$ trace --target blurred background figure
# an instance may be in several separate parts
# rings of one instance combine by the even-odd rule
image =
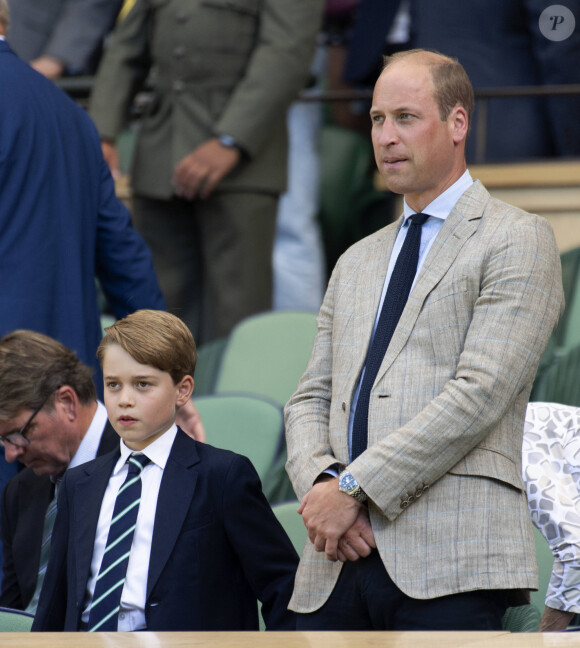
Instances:
[[[32,329],[51,336],[76,352],[81,361],[94,368],[98,392],[102,391],[101,375],[95,353],[102,336],[101,315],[97,294],[96,276],[115,316],[119,318],[139,308],[163,309],[165,304],[157,282],[149,250],[141,237],[132,226],[128,211],[115,196],[114,183],[102,155],[99,137],[88,115],[58,88],[15,55],[6,41],[0,40],[0,84],[5,100],[0,103],[0,185],[3,191],[0,206],[0,275],[3,287],[0,293],[0,336],[19,328]],[[6,0],[0,0],[0,35],[6,32],[8,13]]]
[[[55,78],[65,75],[93,74],[101,54],[104,39],[112,27],[122,4],[122,0],[7,0],[11,12],[12,24],[8,40],[12,48],[20,58],[29,62],[38,71],[49,78]]]
[[[114,174],[119,170],[115,141],[124,126],[135,93],[148,81],[153,94],[138,131],[131,173],[135,222],[151,248],[168,308],[187,322],[199,344],[227,335],[235,324],[248,315],[272,308],[272,254],[278,198],[285,188],[287,155],[286,111],[308,79],[322,12],[323,0],[240,0],[235,3],[193,3],[187,0],[136,0],[112,33],[96,79],[89,109],[101,136],[104,153]]]

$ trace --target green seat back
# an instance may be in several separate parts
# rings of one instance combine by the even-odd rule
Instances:
[[[207,395],[194,400],[206,432],[206,442],[217,447],[231,450],[249,458],[261,479],[264,480],[280,448],[283,432],[283,417],[281,409],[278,405],[266,400],[246,395]]]
[[[274,505],[272,509],[292,542],[298,554],[301,555],[307,538],[307,531],[301,516],[297,512],[299,505],[297,499],[287,502]]]
[[[33,620],[33,616],[21,611],[8,608],[0,608],[0,632],[29,632],[31,628]]]
[[[539,576],[539,590],[531,592],[531,602],[538,611],[543,615],[546,594],[552,571],[554,559],[552,552],[547,541],[538,529],[534,526],[534,534]]]
[[[271,399],[283,407],[295,390],[298,382],[304,371],[311,352],[316,331],[316,314],[308,312],[275,311],[261,314],[247,318],[237,325],[231,333],[224,351],[215,389],[215,393],[222,394],[232,392],[253,394]]]

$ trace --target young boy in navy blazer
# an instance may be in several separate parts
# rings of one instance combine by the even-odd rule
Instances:
[[[266,629],[294,629],[294,616],[288,609],[298,557],[262,493],[259,479],[248,458],[192,440],[175,425],[176,410],[191,398],[197,351],[190,331],[177,317],[161,311],[139,310],[108,328],[97,352],[104,372],[105,402],[110,422],[121,438],[119,449],[67,472],[61,485],[49,564],[33,627],[36,631],[116,630],[123,631],[258,630],[257,600],[261,600]],[[114,531],[126,523],[133,525],[114,539]],[[124,543],[129,542],[126,553],[117,557]],[[130,506],[120,500],[132,496]],[[137,521],[130,522],[131,510]]]

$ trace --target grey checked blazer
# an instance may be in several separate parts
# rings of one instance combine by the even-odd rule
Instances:
[[[379,553],[392,580],[409,596],[424,599],[477,589],[537,589],[534,542],[521,475],[521,447],[526,406],[541,354],[564,306],[559,255],[550,225],[543,219],[492,198],[477,181],[462,196],[443,225],[425,261],[394,334],[373,387],[369,409],[369,448],[348,468],[369,496],[370,517]],[[298,497],[303,497],[319,474],[333,464],[349,465],[347,441],[349,412],[376,315],[390,255],[401,220],[352,246],[341,258],[334,271],[318,318],[318,332],[308,367],[286,409],[289,474]],[[342,563],[331,563],[307,541],[297,574],[291,609],[307,613],[322,606],[335,585]]]

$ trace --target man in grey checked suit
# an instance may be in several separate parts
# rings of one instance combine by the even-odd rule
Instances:
[[[421,50],[401,53],[388,59],[375,87],[371,112],[372,136],[377,166],[390,190],[404,195],[404,214],[398,221],[352,246],[336,264],[318,319],[318,329],[310,362],[286,410],[289,471],[309,537],[302,555],[290,607],[299,613],[298,629],[405,629],[446,630],[499,628],[505,607],[527,601],[527,590],[538,588],[534,543],[521,474],[521,446],[526,405],[541,354],[563,308],[559,254],[550,226],[545,220],[492,198],[479,181],[473,182],[465,164],[465,146],[473,105],[473,90],[463,68],[455,61],[436,53]],[[430,215],[423,227],[416,280],[371,388],[368,412],[368,445],[356,460],[351,458],[353,422],[363,365],[395,259],[401,248],[410,215],[419,212]]]

